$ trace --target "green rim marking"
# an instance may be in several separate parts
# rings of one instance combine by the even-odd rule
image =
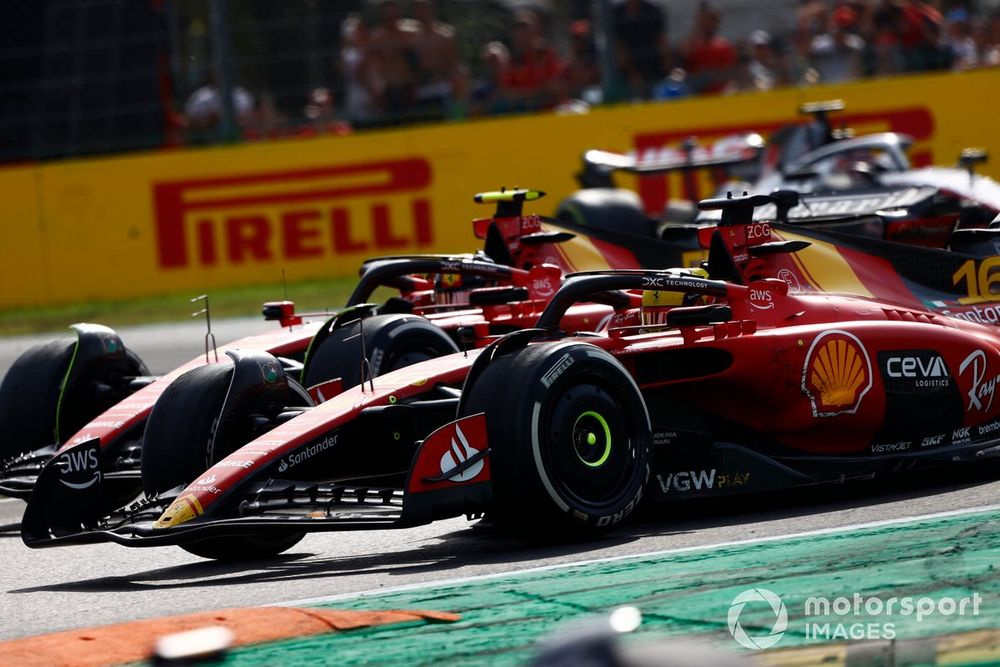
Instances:
[[[587,417],[592,417],[600,424],[604,432],[605,440],[605,447],[601,457],[596,462],[588,462],[580,455],[579,451],[576,452],[580,461],[589,467],[596,468],[604,464],[607,460],[611,451],[611,435],[609,426],[606,420],[599,413],[592,411],[588,411],[581,414],[574,423],[574,431],[581,419]],[[592,445],[596,443],[596,435],[592,432],[587,434],[587,444]]]

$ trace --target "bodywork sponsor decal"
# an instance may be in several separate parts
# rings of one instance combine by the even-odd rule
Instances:
[[[278,467],[278,472],[283,473],[288,469],[297,465],[323,452],[336,445],[340,434],[333,434],[316,443],[309,445],[294,453],[288,455],[281,460]]]
[[[471,446],[461,428],[456,423],[455,428],[455,435],[451,438],[450,449],[444,452],[440,460],[441,474],[447,476],[450,481],[459,482],[471,481],[479,475],[484,469],[484,461],[480,459],[464,470],[449,476],[448,473],[470,458],[475,456],[482,451]]]
[[[857,412],[864,397],[871,388],[873,383],[871,362],[867,351],[859,339],[854,335],[842,330],[831,330],[821,334],[814,339],[807,353],[802,374],[802,390],[810,400],[813,417],[831,417],[843,414],[853,414]]]
[[[679,471],[656,475],[663,493],[679,492],[683,493],[710,490],[715,487],[717,470],[713,468],[706,470]]]
[[[969,379],[970,387],[966,393],[968,400],[967,412],[977,411],[988,412],[992,405],[997,383],[1000,375],[988,373],[988,366],[987,355],[982,349],[974,351],[967,356],[959,366],[959,373],[960,377]]]
[[[951,385],[951,377],[942,357],[932,350],[907,350],[898,352],[879,353],[880,365],[883,370],[887,383],[891,382],[915,389],[929,389],[947,387]]]
[[[93,446],[72,449],[58,456],[54,464],[60,472],[59,482],[69,488],[76,490],[86,489],[100,482],[101,478],[100,466],[98,454],[98,442],[94,441]]]

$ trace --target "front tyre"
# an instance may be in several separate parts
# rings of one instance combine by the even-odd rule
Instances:
[[[649,475],[651,440],[649,420],[641,394],[628,372],[607,352],[587,343],[534,344],[490,363],[469,389],[462,414],[486,413],[495,501],[489,512],[498,525],[526,539],[576,539],[594,537],[612,529],[632,513],[641,498]]]

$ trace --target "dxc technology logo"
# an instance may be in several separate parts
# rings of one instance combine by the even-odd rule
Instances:
[[[728,628],[734,639],[745,648],[756,650],[774,647],[781,639],[788,626],[788,617],[785,605],[777,595],[769,590],[761,588],[752,588],[744,591],[735,597],[730,606],[728,614]],[[769,606],[774,618],[773,624],[768,632],[755,631],[753,635],[749,634],[740,623],[740,618],[745,606],[752,603],[763,603]]]

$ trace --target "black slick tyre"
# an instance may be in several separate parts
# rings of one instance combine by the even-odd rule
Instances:
[[[250,420],[240,420],[247,415],[237,415],[232,423],[220,423],[219,417],[229,390],[234,369],[233,364],[212,364],[195,368],[174,380],[161,395],[149,417],[143,439],[142,478],[144,493],[150,495],[191,483],[208,468],[254,437],[252,432],[243,425]],[[274,535],[244,535],[213,538],[180,544],[182,549],[200,557],[224,561],[249,560],[274,556],[292,547],[304,537],[304,532]]]
[[[212,364],[195,368],[176,378],[161,394],[149,416],[142,442],[142,482],[144,492],[148,495],[159,493],[193,480],[219,458],[214,455],[213,440],[219,427],[218,418],[227,394],[234,367],[229,364]]]
[[[651,436],[648,416],[639,390],[625,369],[607,352],[584,342],[532,345],[491,362],[468,389],[462,415],[485,412],[490,452],[494,502],[488,513],[498,526],[525,539],[547,541],[593,538],[614,528],[629,516],[640,501],[649,475]]]
[[[274,535],[244,535],[220,537],[180,544],[181,548],[190,553],[208,559],[223,561],[244,561],[268,558],[278,555],[291,548],[304,538],[305,533],[290,533]]]
[[[131,393],[127,386],[129,378],[148,374],[147,368],[135,354],[128,350],[120,361],[92,368],[76,376],[63,391],[62,386],[72,363],[77,342],[71,338],[62,338],[36,346],[23,353],[10,368],[0,384],[0,458],[31,451],[54,444],[60,444],[100,414]]]
[[[369,362],[372,378],[419,362],[457,352],[458,347],[441,328],[435,326],[422,317],[404,314],[374,316],[348,324],[332,332],[310,355],[302,384],[308,387],[337,378],[342,378],[344,390],[360,384],[362,377],[362,348]]]

